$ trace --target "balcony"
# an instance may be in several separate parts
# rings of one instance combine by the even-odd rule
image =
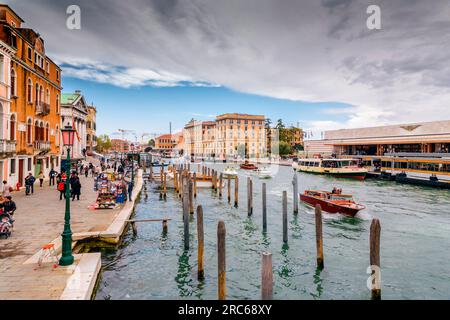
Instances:
[[[46,103],[42,102],[37,102],[36,105],[36,115],[46,116],[47,115],[50,113],[50,105]]]
[[[34,143],[33,145],[35,150],[40,151],[49,151],[51,149],[51,145],[49,141],[34,141]]]
[[[6,157],[10,156],[15,153],[16,153],[16,141],[12,141],[8,140],[0,139],[0,157]]]

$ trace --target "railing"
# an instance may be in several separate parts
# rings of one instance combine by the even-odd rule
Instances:
[[[0,139],[0,154],[4,155],[7,154],[12,154],[16,152],[16,141],[12,141],[8,140]]]
[[[36,115],[40,115],[44,116],[49,114],[50,112],[50,105],[47,103],[41,102],[37,102],[36,105]]]
[[[34,149],[42,151],[46,151],[51,149],[51,145],[49,141],[34,141]]]

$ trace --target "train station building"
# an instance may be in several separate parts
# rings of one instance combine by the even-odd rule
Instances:
[[[405,155],[414,156],[420,155],[446,157],[450,157],[450,120],[440,121],[384,126],[361,128],[333,130],[324,132],[324,139],[320,140],[313,140],[305,141],[305,152],[308,156],[312,156],[316,154],[327,155],[358,155],[387,156]]]

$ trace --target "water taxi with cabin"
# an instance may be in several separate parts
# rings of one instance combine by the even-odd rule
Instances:
[[[312,158],[310,159],[299,159],[295,162],[293,162],[292,167],[296,170],[302,172],[321,174],[327,174],[332,176],[344,178],[348,178],[360,180],[364,180],[369,169],[358,166],[358,160],[350,159],[333,159]]]

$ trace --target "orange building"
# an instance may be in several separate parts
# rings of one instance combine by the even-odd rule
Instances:
[[[22,27],[23,20],[8,5],[0,5],[0,39],[16,50],[11,62],[11,95],[10,114],[8,115],[9,139],[16,142],[16,154],[9,158],[9,183],[14,184],[18,181],[23,185],[24,177],[30,172],[36,175],[42,170],[47,178],[52,167],[59,171],[61,150],[60,127],[61,120],[60,111],[61,81],[61,69],[46,55],[44,39],[34,30]]]
[[[177,143],[177,142],[171,134],[165,134],[155,138],[155,149],[170,151],[174,148]]]
[[[129,151],[129,142],[125,140],[119,139],[111,139],[111,147],[110,151],[112,152],[125,153]]]

